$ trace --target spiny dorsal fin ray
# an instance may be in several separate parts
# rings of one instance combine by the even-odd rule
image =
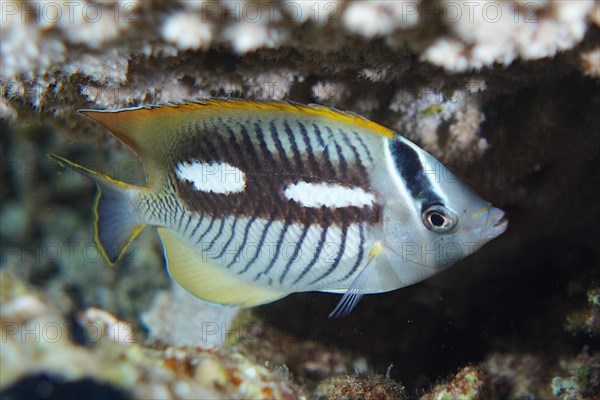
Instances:
[[[213,98],[206,100],[188,100],[112,111],[84,110],[78,111],[82,114],[105,127],[128,145],[146,162],[148,158],[152,158],[155,152],[164,149],[165,141],[171,140],[175,132],[173,128],[186,125],[195,120],[200,120],[216,115],[229,115],[233,112],[247,112],[255,114],[262,111],[269,112],[280,112],[299,113],[316,117],[322,117],[332,122],[353,124],[385,137],[391,138],[396,135],[393,131],[353,113],[341,111],[331,108],[314,104],[304,105],[295,102],[273,101],[269,102],[234,99]]]

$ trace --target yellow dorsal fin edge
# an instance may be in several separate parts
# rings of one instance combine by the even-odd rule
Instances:
[[[392,138],[396,136],[395,132],[354,113],[345,112],[332,108],[315,104],[304,105],[299,103],[280,101],[260,101],[237,99],[214,98],[204,100],[200,99],[186,100],[161,104],[112,111],[80,110],[81,113],[104,126],[127,144],[136,149],[135,136],[142,135],[148,126],[154,126],[155,118],[163,116],[185,118],[187,115],[185,111],[195,111],[204,110],[208,112],[213,112],[237,110],[254,112],[259,111],[269,111],[298,113],[324,117],[336,122],[354,124],[387,138]]]

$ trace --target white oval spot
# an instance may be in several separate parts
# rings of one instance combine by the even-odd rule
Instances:
[[[352,206],[360,207],[373,205],[375,198],[373,194],[369,193],[358,187],[350,188],[336,184],[318,183],[298,182],[298,183],[287,186],[283,194],[289,199],[295,201],[306,207],[318,208],[324,206],[332,208],[340,208]]]
[[[237,168],[227,163],[194,161],[190,163],[186,162],[178,164],[176,169],[177,175],[180,179],[190,181],[194,186],[196,190],[221,194],[225,194],[241,192],[245,189],[246,181],[244,172]]]

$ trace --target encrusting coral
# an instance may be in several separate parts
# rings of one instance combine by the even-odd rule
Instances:
[[[549,372],[547,368],[547,363],[541,355],[522,353],[496,353],[490,354],[486,360],[481,364],[489,379],[490,391],[500,398],[524,398],[547,397],[551,396],[549,381]]]
[[[402,400],[406,398],[404,388],[396,382],[387,377],[378,375],[371,375],[366,377],[348,376],[340,376],[325,380],[317,388],[314,394],[315,398],[321,400],[348,399],[381,400]]]
[[[561,371],[552,380],[552,394],[557,398],[564,400],[575,400],[594,399],[600,397],[600,352],[589,354],[585,351],[572,359],[562,360],[560,367]]]
[[[149,339],[173,344],[195,346],[206,348],[217,347],[226,342],[229,330],[236,315],[239,311],[239,307],[222,306],[209,303],[200,300],[188,292],[179,285],[172,285],[170,291],[157,294],[151,307],[141,315],[141,320],[149,332]],[[190,318],[191,314],[195,318]]]
[[[136,336],[134,326],[120,321],[103,310],[87,310],[76,323],[70,322],[55,308],[37,293],[15,277],[5,272],[0,272],[0,281],[2,308],[0,312],[2,351],[0,359],[0,391],[11,391],[10,386],[26,375],[47,374],[58,380],[76,381],[88,378],[113,386],[138,398],[160,398],[171,399],[194,398],[244,398],[261,399],[281,398],[295,399],[304,397],[302,390],[291,381],[284,370],[271,370],[250,361],[242,355],[232,350],[203,350],[191,347],[157,346],[142,345]],[[74,339],[77,331],[86,346],[82,348]]]
[[[600,287],[596,287],[587,291],[587,308],[573,312],[567,316],[566,329],[574,334],[584,334],[595,337],[600,337]]]
[[[168,5],[136,0],[122,0],[85,3],[17,1],[4,4],[2,34],[6,39],[2,51],[2,79],[12,79],[24,73],[31,77],[48,73],[62,65],[63,72],[80,73],[97,78],[96,82],[117,83],[126,81],[127,63],[117,62],[137,47],[144,54],[170,57],[185,50],[203,50],[228,44],[238,55],[257,50],[290,47],[298,49],[316,49],[322,52],[341,50],[354,43],[357,36],[368,40],[384,38],[387,46],[397,50],[407,42],[413,52],[420,53],[421,59],[452,71],[461,71],[488,66],[498,63],[508,65],[516,59],[532,60],[554,56],[557,52],[569,49],[583,39],[590,19],[597,23],[598,4],[592,1],[555,1],[551,2],[503,1],[484,3],[441,1],[326,1],[304,2],[284,0],[278,2],[204,1],[178,1]],[[104,64],[113,65],[113,69],[101,72],[93,57],[85,59],[87,49],[105,51],[105,58],[94,58]],[[74,46],[82,46],[83,50],[72,51]],[[13,56],[18,49],[23,57]]]
[[[482,370],[476,367],[464,367],[447,383],[437,385],[428,393],[420,397],[420,400],[448,400],[452,399],[471,400],[484,400],[490,397],[489,379]]]

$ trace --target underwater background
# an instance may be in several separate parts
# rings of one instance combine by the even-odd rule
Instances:
[[[600,60],[600,3],[596,1],[291,1],[1,1],[0,50],[0,395],[7,399],[109,398],[114,399],[185,398],[455,399],[600,399]],[[122,261],[111,267],[104,262],[93,240],[93,183],[61,168],[46,155],[55,153],[128,183],[144,185],[144,170],[134,154],[105,131],[77,113],[80,108],[113,109],[209,96],[316,103],[358,113],[405,136],[438,158],[481,196],[507,212],[509,230],[476,253],[424,282],[392,292],[364,297],[349,318],[328,319],[340,296],[318,293],[293,294],[278,302],[246,310],[208,306],[191,297],[168,277],[157,232],[148,228],[137,238]]]

